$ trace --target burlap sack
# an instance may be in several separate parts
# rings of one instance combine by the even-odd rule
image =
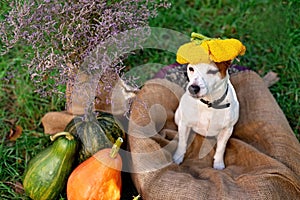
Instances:
[[[132,158],[132,175],[133,181],[138,191],[145,200],[210,199],[300,199],[300,146],[289,125],[284,115],[263,81],[256,73],[249,71],[238,73],[232,76],[231,80],[236,90],[240,104],[240,117],[233,134],[227,145],[225,156],[226,169],[218,171],[212,168],[212,164],[214,152],[214,140],[197,135],[192,140],[183,163],[179,165],[172,163],[172,156],[177,144],[177,128],[173,121],[174,113],[178,105],[178,101],[184,90],[175,84],[163,79],[157,79],[147,82],[138,95],[132,106],[132,111],[130,121],[128,142]]]
[[[44,133],[49,134],[53,134],[64,131],[67,124],[76,116],[64,111],[60,111],[62,112],[49,112],[44,115],[41,120],[42,124],[44,128]]]

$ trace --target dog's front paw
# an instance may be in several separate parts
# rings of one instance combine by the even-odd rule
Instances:
[[[226,167],[225,166],[224,162],[214,162],[213,167],[214,169],[218,170],[222,170]]]
[[[181,152],[177,150],[173,156],[173,159],[176,164],[178,164],[182,163],[182,162],[184,158],[184,153]]]

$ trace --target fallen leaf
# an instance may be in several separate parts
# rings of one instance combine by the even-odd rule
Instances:
[[[22,184],[19,182],[17,182],[13,183],[15,182],[11,182],[7,181],[9,182],[3,182],[13,188],[15,192],[19,194],[23,194],[24,193],[24,189]]]
[[[23,128],[20,126],[16,126],[16,127],[11,129],[7,139],[10,141],[15,141],[21,136]]]
[[[4,119],[4,122],[6,122],[10,124],[10,125],[14,125],[16,123],[17,119],[13,119],[7,120],[9,119]]]

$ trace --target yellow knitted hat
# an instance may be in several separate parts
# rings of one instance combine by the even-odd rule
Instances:
[[[185,64],[189,63],[191,64],[206,63],[210,63],[211,61],[207,52],[202,46],[195,41],[191,41],[191,42],[185,44],[179,47],[178,51],[177,52],[177,56],[176,61],[181,64]]]
[[[244,55],[246,48],[239,40],[235,39],[223,39],[209,38],[197,33],[192,33],[192,41],[181,46],[179,48],[177,52],[177,56],[176,61],[181,64],[185,64],[189,63],[192,64],[205,63],[209,63],[212,61],[217,62],[230,61],[234,59],[240,55]]]

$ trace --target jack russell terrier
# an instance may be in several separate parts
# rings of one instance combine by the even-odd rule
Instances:
[[[239,116],[239,103],[234,89],[229,79],[228,69],[231,63],[231,61],[217,63],[213,62],[209,63],[189,64],[187,66],[187,73],[189,80],[186,91],[181,98],[180,102],[175,114],[175,122],[178,126],[179,139],[177,148],[173,158],[175,163],[180,164],[183,160],[186,152],[188,139],[191,129],[202,136],[217,137],[217,145],[214,157],[213,168],[220,170],[225,168],[224,159],[224,154],[227,142],[229,139],[233,131],[233,127],[237,121]]]

